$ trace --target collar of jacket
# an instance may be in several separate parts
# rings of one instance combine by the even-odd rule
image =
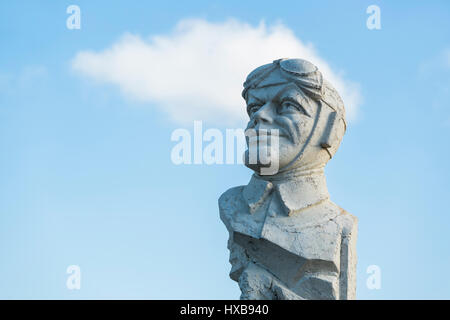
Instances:
[[[326,180],[322,169],[317,170],[297,171],[283,177],[281,179],[268,176],[263,177],[253,173],[251,180],[243,189],[243,197],[248,206],[249,210],[251,214],[263,209],[267,210],[268,216],[291,216],[329,199],[329,195],[326,184]]]

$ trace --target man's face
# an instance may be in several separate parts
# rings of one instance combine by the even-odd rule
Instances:
[[[298,87],[292,83],[288,83],[247,90],[247,111],[250,118],[247,127],[252,132],[256,132],[257,136],[247,136],[246,166],[258,172],[268,161],[272,162],[277,160],[272,157],[278,156],[278,167],[282,169],[294,160],[305,144],[312,130],[317,111],[317,107],[314,101],[309,99],[308,102]],[[257,163],[249,161],[249,153],[261,155],[267,154],[268,159],[261,160],[259,156]],[[278,144],[278,149],[274,140],[274,129],[278,130],[279,137]],[[270,152],[271,146],[279,150],[277,152]]]

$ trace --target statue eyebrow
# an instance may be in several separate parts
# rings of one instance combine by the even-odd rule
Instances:
[[[248,101],[252,100],[252,99],[257,101],[259,103],[264,104],[264,101],[260,99],[253,95],[254,94],[249,93],[249,99],[247,101],[248,104]]]
[[[282,96],[287,90],[295,88],[296,90],[295,96],[291,94],[289,94],[281,99],[282,100],[288,100],[295,103],[300,105],[300,106],[304,111],[307,116],[311,117],[310,107],[308,101],[301,90],[302,89],[299,89],[297,85],[294,84],[287,86],[279,91],[274,98],[274,100],[279,101]],[[299,95],[300,97],[300,104],[297,99]]]
[[[286,101],[290,101],[290,102],[294,103],[299,106],[308,117],[311,117],[310,113],[308,112],[306,107],[304,106],[307,105],[303,102],[304,103],[299,103],[296,99],[290,96],[286,96],[280,101],[282,102]]]
[[[295,88],[293,89],[298,89],[298,86],[294,85],[296,84],[291,83],[290,84],[281,89],[280,90],[275,96],[273,100],[279,100],[281,95],[283,95],[286,91]]]

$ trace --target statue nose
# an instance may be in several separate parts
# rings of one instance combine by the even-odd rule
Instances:
[[[272,109],[273,109],[271,103],[267,103],[261,107],[254,115],[254,119],[256,124],[259,123],[266,123],[271,124],[273,121],[274,113]]]

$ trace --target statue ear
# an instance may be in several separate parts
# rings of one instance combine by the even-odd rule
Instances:
[[[327,149],[331,148],[336,141],[334,140],[336,140],[334,136],[335,128],[337,125],[337,113],[338,112],[334,111],[329,114],[326,129],[322,138],[321,147]]]

